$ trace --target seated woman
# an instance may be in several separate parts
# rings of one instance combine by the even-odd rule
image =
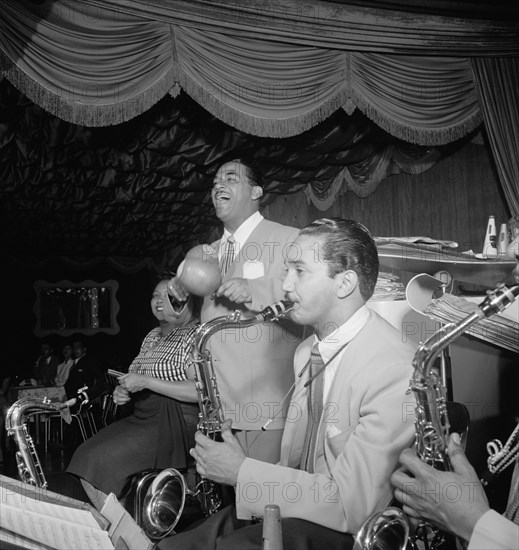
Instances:
[[[198,417],[197,394],[194,381],[194,372],[188,360],[195,330],[198,326],[195,300],[192,296],[182,304],[171,304],[167,291],[168,279],[163,277],[154,290],[151,302],[152,312],[159,322],[159,326],[151,330],[144,339],[139,353],[130,365],[128,373],[121,376],[113,395],[114,402],[119,405],[134,401],[134,411],[130,416],[114,422],[80,445],[74,454],[66,471],[79,477],[88,496],[96,508],[101,509],[108,494],[112,492],[118,497],[131,476],[146,469],[183,468],[187,466],[189,449],[193,446]]]

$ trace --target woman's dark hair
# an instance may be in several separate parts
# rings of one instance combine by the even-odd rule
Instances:
[[[321,237],[323,241],[323,246],[319,248],[319,254],[322,254],[322,260],[328,264],[330,278],[345,270],[352,270],[357,274],[359,281],[359,291],[366,302],[372,295],[378,278],[379,266],[378,252],[374,241],[368,229],[360,223],[353,220],[338,218],[321,218],[309,224],[300,231],[300,235]]]

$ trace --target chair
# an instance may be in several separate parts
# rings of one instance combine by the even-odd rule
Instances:
[[[97,433],[98,429],[92,410],[90,402],[87,406],[80,408],[79,411],[71,415],[72,419],[76,421],[80,430],[81,435],[84,441],[91,437]]]
[[[53,412],[45,415],[43,419],[44,427],[45,453],[49,452],[48,451],[48,443],[54,440],[52,438],[53,434],[52,425],[54,421],[59,421],[59,438],[58,442],[63,444],[63,415],[59,412]]]
[[[115,388],[118,384],[117,378],[110,376],[105,375],[108,388],[108,392],[103,395],[102,406],[102,412],[101,419],[104,426],[107,426],[115,420],[117,414],[118,406],[114,403],[113,398],[113,393]]]

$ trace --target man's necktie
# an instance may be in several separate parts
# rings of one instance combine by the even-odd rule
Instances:
[[[315,374],[323,368],[324,364],[323,360],[319,352],[317,343],[315,343],[311,351],[310,368],[310,378],[314,378],[310,384],[310,390],[308,393],[308,421],[303,448],[301,464],[300,469],[303,469],[310,473],[313,473],[313,458],[315,450],[317,433],[319,424],[323,409],[323,400],[324,372],[322,372],[314,379]]]
[[[235,240],[233,236],[229,236],[226,243],[225,249],[221,257],[220,266],[222,277],[225,275],[234,259],[235,251]]]

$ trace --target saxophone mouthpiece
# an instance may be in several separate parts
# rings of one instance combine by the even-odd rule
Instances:
[[[285,315],[289,312],[293,305],[293,302],[286,300],[281,300],[267,307],[258,314],[256,315],[256,319],[260,322],[266,322],[275,320]]]
[[[508,287],[503,284],[499,284],[495,290],[489,291],[487,292],[487,296],[483,302],[479,306],[482,316],[489,317],[504,310],[518,298],[519,294],[519,285]]]

